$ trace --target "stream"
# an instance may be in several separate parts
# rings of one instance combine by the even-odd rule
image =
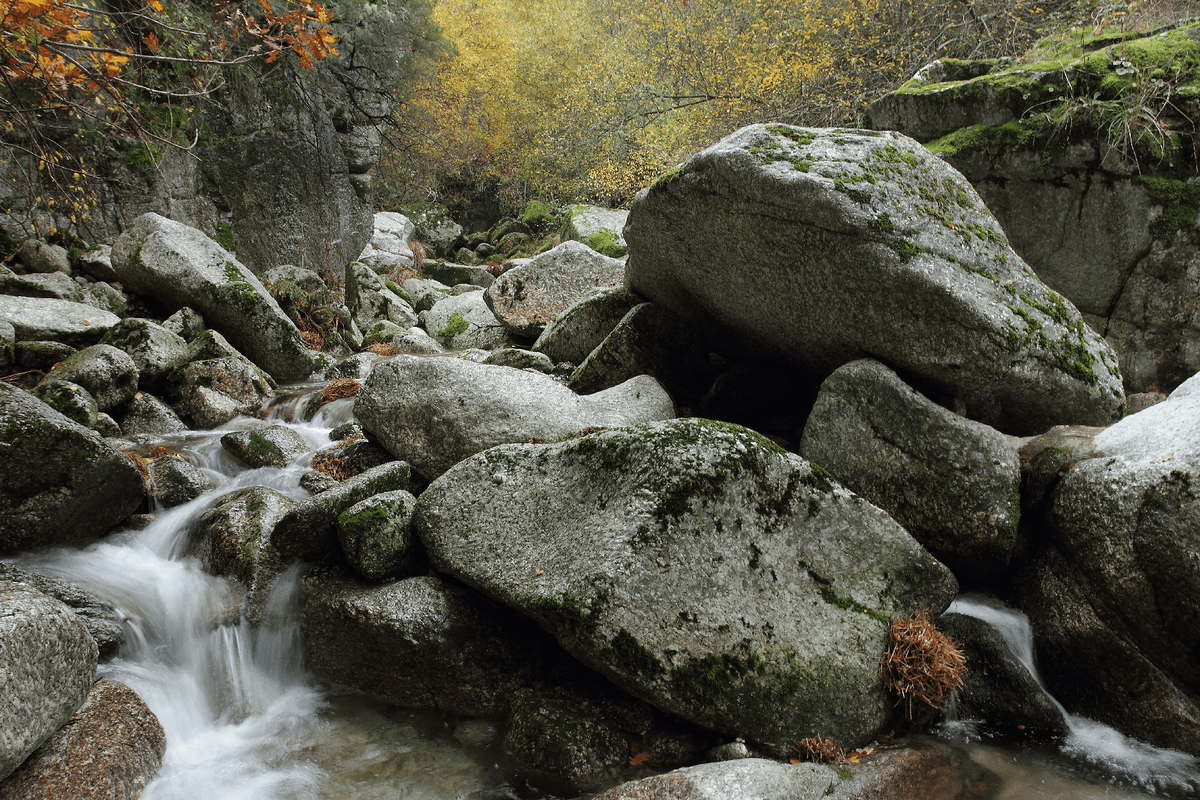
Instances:
[[[138,439],[127,444],[139,453],[157,445],[173,449],[214,476],[218,487],[184,506],[154,510],[155,520],[142,530],[119,532],[83,549],[53,548],[5,559],[25,569],[72,581],[114,607],[124,617],[126,641],[116,657],[100,665],[100,676],[123,682],[136,690],[164,726],[168,745],[160,775],[144,792],[146,800],[353,800],[378,798],[550,800],[582,796],[571,787],[530,778],[508,763],[501,745],[503,721],[467,719],[388,706],[327,683],[306,669],[300,635],[300,566],[288,570],[277,581],[261,626],[254,628],[237,616],[238,587],[230,580],[205,574],[196,559],[187,556],[190,525],[219,495],[251,485],[268,486],[299,500],[308,494],[297,485],[310,457],[285,468],[248,469],[223,451],[219,438],[229,431],[262,425],[260,420],[239,418],[221,429]],[[1068,714],[1072,734],[1060,748],[997,746],[969,719],[942,723],[938,738],[963,750],[992,779],[977,796],[999,798],[1194,797],[1200,794],[1200,765],[1195,758],[1135,742],[1104,726]],[[290,401],[275,404],[269,421],[293,426],[316,448],[330,448],[329,431],[352,418],[352,398],[326,405],[310,423],[294,417],[307,397],[293,387]],[[963,596],[951,609],[982,618],[1001,630],[1034,676],[1032,641],[1024,617],[985,598]]]

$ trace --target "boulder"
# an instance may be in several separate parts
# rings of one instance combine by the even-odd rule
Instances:
[[[184,504],[215,488],[218,483],[209,473],[185,460],[182,456],[172,454],[157,457],[150,460],[148,465],[152,483],[152,495],[158,503],[167,508]]]
[[[480,600],[464,588],[434,576],[408,578],[379,586],[351,580],[335,573],[319,572],[305,576],[301,628],[310,665],[317,673],[389,703],[410,708],[432,709],[473,716],[499,716],[508,712],[511,695],[530,681],[539,650],[553,646],[533,627],[515,615]]]
[[[713,379],[706,343],[693,327],[665,306],[652,303],[643,303],[636,306],[627,313],[604,340],[591,352],[571,375],[567,386],[582,394],[589,394],[615,386],[637,375],[649,375],[659,380],[674,398],[685,404],[701,399]]]
[[[52,341],[17,341],[14,346],[14,356],[19,367],[25,370],[36,370],[40,372],[48,372],[57,364],[76,353],[78,349],[63,343]]]
[[[516,335],[535,338],[561,313],[600,287],[613,287],[623,285],[626,266],[620,261],[600,254],[578,242],[569,241],[533,258],[528,264],[510,270],[501,275],[486,291],[485,300],[502,325]]]
[[[463,359],[399,356],[375,367],[356,399],[354,413],[369,435],[398,458],[405,459],[426,478],[434,478],[468,456],[499,444],[538,441],[552,442],[595,426],[618,427],[674,417],[674,405],[655,379],[642,376],[605,391],[582,398],[548,376],[505,367],[479,364]]]
[[[951,573],[881,511],[831,481],[826,473],[744,428],[692,418],[595,433],[556,445],[508,445],[481,452],[449,470],[419,497],[414,525],[435,568],[534,618],[573,655],[637,697],[698,724],[747,739],[779,756],[789,752],[795,739],[823,732],[850,746],[868,742],[886,727],[893,709],[879,674],[889,620],[925,609],[941,613],[958,588]]]
[[[67,250],[61,246],[47,243],[36,239],[27,239],[20,247],[17,254],[26,267],[30,272],[47,274],[56,272],[69,274],[71,269]]]
[[[54,272],[43,274],[18,275],[6,267],[0,266],[0,294],[17,296],[49,298],[74,302],[84,302],[80,286],[65,272]]]
[[[159,398],[146,392],[137,392],[129,403],[120,423],[121,433],[126,436],[133,436],[141,434],[161,435],[181,432],[187,430],[187,426],[173,409]]]
[[[377,273],[383,274],[397,268],[411,268],[413,264],[413,254],[408,242],[414,238],[415,224],[405,216],[394,212],[375,212],[373,219],[373,234],[371,240],[357,258]]]
[[[623,257],[627,252],[627,245],[622,233],[629,214],[627,210],[607,208],[583,204],[578,204],[569,207],[564,215],[562,230],[564,238],[582,242],[601,254],[615,258]]]
[[[510,343],[510,336],[485,302],[485,294],[482,290],[441,298],[427,311],[421,314],[421,321],[429,335],[445,348],[452,350],[475,348],[491,350]]]
[[[114,314],[86,304],[54,299],[19,297],[0,295],[0,321],[9,323],[14,327],[16,341],[53,341],[79,348],[97,343],[121,319]]]
[[[111,284],[104,282],[87,283],[82,289],[82,302],[98,309],[109,312],[121,317],[126,315],[129,303],[129,298],[125,293]]]
[[[1068,301],[1042,284],[1008,245],[1005,235],[966,179],[912,140],[899,134],[757,125],[745,127],[666,174],[633,200],[625,235],[630,247],[627,287],[650,300],[665,304],[702,330],[727,353],[782,359],[793,365],[827,373],[852,360],[872,355],[924,393],[959,398],[969,417],[1013,434],[1034,434],[1060,423],[1108,424],[1121,416],[1124,399],[1115,355]],[[712,264],[737,265],[737,269],[713,269]]]
[[[22,583],[67,605],[85,627],[98,646],[99,657],[113,656],[125,639],[123,626],[124,616],[109,605],[71,583],[36,573],[26,571],[8,563],[0,563],[0,581]]]
[[[368,329],[378,320],[387,320],[402,328],[411,327],[417,323],[418,315],[408,302],[392,291],[376,273],[363,264],[351,265],[358,280],[358,305],[354,312],[354,321],[362,331]]]
[[[175,333],[190,343],[196,335],[207,329],[202,316],[196,311],[189,307],[184,307],[175,312],[163,322],[163,327],[171,332]]]
[[[544,373],[554,372],[554,363],[546,355],[522,349],[510,347],[505,347],[493,351],[486,357],[482,363],[521,369],[529,369]]]
[[[280,424],[273,424],[251,429],[235,431],[225,434],[221,438],[221,444],[225,450],[252,469],[268,466],[281,467],[286,466],[313,449],[306,438],[293,428]]]
[[[339,515],[337,521],[337,536],[344,556],[357,573],[367,581],[378,582],[391,578],[409,577],[417,574],[424,561],[420,546],[411,530],[411,521],[417,499],[405,489],[375,495],[355,504]]]
[[[171,375],[171,390],[180,398],[179,407],[181,413],[199,429],[211,429],[225,424],[239,415],[257,416],[261,413],[263,401],[272,394],[272,387],[264,373],[243,358],[227,357],[192,362]]]
[[[41,745],[0,787],[0,796],[17,800],[58,800],[69,797],[75,800],[131,800],[140,796],[145,787],[157,776],[166,748],[166,736],[158,719],[134,690],[119,682],[101,679],[92,686],[83,703],[66,724]]]
[[[126,455],[91,431],[50,408],[45,403],[8,384],[0,384],[0,553],[69,542],[84,542],[102,534],[131,515],[143,501],[145,491],[139,470]]]
[[[83,387],[66,380],[46,379],[29,392],[34,396],[68,418],[89,429],[95,429],[99,412],[95,398]]]
[[[1026,575],[1018,597],[1033,626],[1048,687],[1065,707],[1156,745],[1200,755],[1200,507],[1192,486],[1200,467],[1200,373],[1182,384],[1163,402],[1128,417],[1091,438],[1095,456],[1077,462],[1063,473],[1051,496],[1047,520],[1051,548]]]
[[[23,584],[6,582],[0,584],[0,664],[4,665],[4,681],[0,685],[0,782],[10,775],[26,758],[67,721],[82,703],[94,681],[98,655],[97,645],[83,624],[66,605]]]
[[[16,356],[15,350],[16,338],[16,331],[12,324],[0,318],[0,369],[9,370],[15,362]]]
[[[623,784],[596,795],[593,800],[733,800],[737,798],[753,798],[757,800],[824,800],[839,784],[839,775],[829,766],[808,763],[788,764],[757,758],[701,764]]]
[[[297,503],[278,521],[270,535],[272,546],[286,558],[313,558],[326,554],[336,546],[338,518],[342,513],[361,501],[378,494],[410,488],[410,465],[403,461],[394,461],[373,468],[341,482],[336,486]]]
[[[128,290],[154,297],[173,311],[188,306],[201,313],[208,325],[218,330],[255,363],[279,381],[295,381],[306,377],[314,370],[316,354],[306,347],[299,331],[253,273],[228,252],[198,230],[148,212],[138,218],[113,246],[112,263]]]
[[[102,282],[118,282],[119,278],[112,268],[111,259],[111,246],[103,244],[96,244],[82,251],[79,257],[79,267],[85,272]]]
[[[56,380],[72,382],[85,388],[94,398],[99,411],[107,411],[124,406],[137,391],[139,374],[134,360],[124,352],[110,345],[97,344],[74,353],[54,367],[46,376],[45,380],[50,381]]]
[[[138,386],[146,391],[161,391],[171,371],[182,366],[191,360],[188,343],[180,336],[151,320],[136,318],[127,318],[122,320],[105,335],[100,344],[110,345],[128,354],[137,368]]]
[[[496,280],[486,267],[456,264],[445,262],[426,262],[422,272],[434,280],[450,286],[465,284],[486,289]]]
[[[415,237],[427,248],[429,255],[439,258],[448,257],[454,252],[463,236],[463,228],[451,218],[448,209],[443,206],[430,203],[413,207],[409,214],[415,225]]]
[[[977,586],[1003,578],[1016,543],[1021,501],[1021,477],[1017,450],[1004,435],[987,426],[958,416],[907,386],[893,371],[876,361],[864,359],[841,366],[825,381],[804,430],[799,453],[828,470],[839,482],[884,510],[954,572],[964,586]]]
[[[635,306],[645,301],[623,288],[600,289],[579,301],[561,313],[544,328],[531,349],[546,354],[554,363],[567,362],[578,365],[608,336],[625,315]]]

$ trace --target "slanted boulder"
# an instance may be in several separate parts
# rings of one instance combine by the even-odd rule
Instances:
[[[120,319],[116,315],[87,304],[61,300],[0,295],[0,320],[13,326],[15,333],[15,341],[52,341],[78,348],[97,343]]]
[[[22,583],[2,582],[0,586],[0,664],[4,665],[4,681],[0,685],[0,781],[10,775],[26,758],[67,721],[82,703],[94,681],[98,655],[97,645],[83,624],[66,605]]]
[[[92,686],[83,703],[68,722],[35,751],[4,783],[0,791],[5,797],[26,800],[50,800],[69,797],[73,800],[113,800],[138,797],[158,773],[166,747],[166,735],[158,719],[136,692],[122,683],[102,678]]]
[[[1200,755],[1200,506],[1193,486],[1200,472],[1200,374],[1179,386],[1165,401],[1122,420],[1090,439],[1096,456],[1079,461],[1065,471],[1052,493],[1047,519],[1051,546],[1023,576],[1017,599],[1029,617],[1038,643],[1038,657],[1051,692],[1071,711],[1103,721],[1124,732],[1157,745]]]
[[[627,287],[650,300],[667,305],[711,336],[714,344],[737,354],[781,359],[796,366],[829,372],[846,362],[870,355],[885,363],[922,392],[959,398],[969,417],[1014,434],[1034,434],[1060,423],[1107,424],[1121,415],[1124,399],[1115,355],[1068,301],[1043,285],[1008,245],[1005,235],[966,179],[912,140],[899,134],[754,124],[690,158],[635,197],[624,233],[630,247]]]
[[[188,343],[180,336],[151,320],[136,318],[122,319],[100,342],[118,348],[130,356],[135,364],[140,388],[150,391],[160,391],[171,371],[184,365],[190,360]]]
[[[823,384],[802,436],[799,454],[829,470],[844,485],[884,510],[953,571],[964,585],[976,586],[1000,579],[1006,571],[1016,543],[1020,509],[1020,467],[1016,447],[994,429],[956,415],[907,386],[892,370],[874,360],[854,361],[836,370]]]
[[[337,533],[343,554],[356,572],[368,581],[379,582],[389,578],[414,576],[423,564],[423,553],[411,530],[411,521],[415,508],[416,498],[406,490],[395,490],[374,495],[352,506],[337,517]]]
[[[603,255],[618,258],[625,256],[628,248],[622,234],[629,212],[621,209],[612,209],[584,204],[577,204],[568,208],[564,215],[562,231],[565,238],[582,242]]]
[[[159,435],[184,431],[187,427],[174,410],[159,398],[146,392],[138,392],[127,406],[126,411],[120,422],[121,433],[126,436],[145,434]]]
[[[163,506],[169,508],[189,502],[210,490],[216,488],[216,479],[206,471],[192,464],[176,453],[153,458],[148,465],[151,474],[153,497]]]
[[[119,613],[111,606],[69,582],[23,570],[11,564],[0,563],[0,580],[24,584],[67,605],[82,623],[97,644],[100,657],[113,656],[124,641],[124,615]]]
[[[538,441],[553,442],[594,426],[618,427],[674,417],[674,403],[655,379],[639,376],[611,389],[582,398],[549,376],[500,366],[480,364],[463,359],[398,356],[373,369],[356,400],[354,413],[369,435],[398,458],[405,459],[426,478],[434,478],[468,456],[499,444]]]
[[[373,232],[371,240],[357,259],[364,263],[377,273],[383,274],[397,268],[411,268],[413,264],[413,253],[408,243],[414,237],[415,229],[414,223],[404,215],[393,212],[375,212],[373,219]]]
[[[600,287],[618,287],[624,282],[625,266],[618,260],[600,254],[580,242],[569,241],[535,257],[528,263],[505,272],[487,289],[484,299],[502,325],[516,335],[535,338],[561,313]]]
[[[196,229],[149,212],[137,218],[112,247],[112,265],[129,291],[153,296],[173,311],[188,306],[201,313],[208,324],[223,334],[243,353],[278,381],[295,381],[306,377],[314,370],[318,355],[307,348],[298,330],[254,274],[230,253]]]
[[[302,455],[311,452],[313,448],[301,433],[286,425],[274,424],[252,429],[229,432],[221,437],[221,443],[225,450],[251,468],[270,466],[281,467],[289,464]]]
[[[545,327],[530,349],[547,354],[556,364],[564,361],[579,365],[607,337],[626,314],[643,300],[624,288],[600,289],[579,301],[564,311]]]
[[[89,429],[96,429],[98,415],[98,407],[95,399],[88,390],[78,384],[65,380],[45,379],[31,390],[31,394],[65,416]]]
[[[50,381],[58,380],[72,382],[85,388],[94,398],[99,411],[107,411],[124,406],[137,391],[139,376],[135,362],[128,354],[110,345],[97,344],[74,353],[54,367],[46,376],[45,380]]]
[[[220,426],[240,415],[257,416],[261,413],[263,400],[270,395],[273,388],[265,374],[254,365],[242,357],[227,357],[194,361],[171,375],[171,390],[180,398],[179,409],[197,428],[210,429]]]
[[[889,621],[925,609],[940,614],[958,589],[952,574],[880,510],[831,481],[825,473],[747,429],[693,418],[600,432],[556,445],[511,445],[489,449],[457,465],[432,484],[419,498],[414,523],[434,567],[537,620],[573,655],[637,697],[701,725],[744,738],[778,756],[790,751],[795,740],[821,732],[853,747],[881,734],[893,712],[879,672]]]
[[[447,349],[456,350],[475,348],[491,350],[508,344],[511,340],[508,331],[498,322],[496,317],[485,303],[485,291],[474,291],[443,298],[439,297],[429,310],[421,315],[426,330],[433,339]]]
[[[8,384],[0,382],[0,553],[61,543],[86,541],[102,534],[131,515],[143,501],[145,491],[139,470],[126,455],[90,430],[60,414],[41,401]]]

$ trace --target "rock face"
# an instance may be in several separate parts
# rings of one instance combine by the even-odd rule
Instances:
[[[84,700],[94,680],[98,654],[97,646],[85,627],[67,606],[23,584],[6,582],[0,585],[0,664],[4,665],[4,681],[0,686],[0,781],[8,776],[40,745],[67,721]]]
[[[307,349],[296,327],[253,274],[233,256],[198,230],[149,212],[141,217],[114,243],[112,254],[113,266],[128,290],[155,297],[172,310],[188,306],[201,313],[209,326],[219,331],[241,352],[277,380],[292,381],[307,377],[314,369],[316,354]]]
[[[525,337],[536,338],[555,317],[598,288],[620,286],[624,280],[624,263],[605,256],[578,242],[568,241],[532,259],[529,263],[505,272],[486,290],[485,299],[497,318],[510,332]]]
[[[1075,463],[1062,477],[1053,492],[1047,517],[1051,547],[1026,571],[1018,592],[1021,608],[1029,615],[1049,689],[1068,709],[1102,721],[1148,742],[1200,755],[1200,539],[1200,507],[1192,487],[1200,468],[1200,378],[1198,374],[1176,389],[1169,398],[1097,434],[1091,442],[1097,456]]]
[[[17,388],[0,382],[0,553],[51,544],[84,541],[103,533],[132,514],[141,503],[145,492],[139,471],[128,457],[92,432]]]
[[[498,715],[508,712],[509,697],[529,680],[532,653],[545,644],[534,630],[526,630],[517,617],[484,603],[463,588],[436,577],[417,577],[376,586],[320,573],[305,579],[305,599],[301,624],[310,663],[318,673],[390,703],[413,708],[435,709],[468,715]]]
[[[895,373],[875,360],[859,360],[839,368],[824,383],[804,431],[799,453],[829,470],[837,480],[883,509],[968,585],[994,581],[1004,575],[1015,545],[1020,511],[1020,467],[1016,448],[1002,435],[987,426],[963,418],[939,406],[904,384]]]
[[[1062,296],[1042,285],[1009,246],[1003,232],[966,179],[909,138],[896,134],[756,125],[744,128],[673,170],[635,198],[624,234],[630,247],[627,287],[648,299],[665,304],[708,333],[727,350],[782,359],[798,366],[828,372],[847,362],[870,354],[927,394],[946,394],[964,401],[968,416],[1011,433],[1034,434],[1058,423],[1105,424],[1119,417],[1124,401],[1115,355]]]
[[[132,689],[117,681],[99,680],[92,687],[83,703],[67,723],[45,742],[0,788],[2,797],[24,800],[55,800],[68,797],[80,800],[134,800],[158,773],[166,747],[166,737],[159,720]]]
[[[636,696],[694,722],[752,741],[782,756],[797,739],[822,731],[847,745],[869,741],[888,723],[891,707],[879,675],[888,620],[924,609],[941,612],[957,589],[952,575],[881,511],[830,481],[824,473],[752,432],[725,424],[689,419],[596,433],[563,444],[499,446],[470,458],[435,481],[419,498],[414,523],[434,567],[534,618],[577,658]]]
[[[582,398],[548,376],[458,359],[399,356],[374,368],[355,401],[355,415],[373,439],[428,478],[436,477],[464,458],[495,445],[539,440],[552,442],[594,426],[616,427],[674,417],[674,404],[656,380],[642,376],[605,391]]]

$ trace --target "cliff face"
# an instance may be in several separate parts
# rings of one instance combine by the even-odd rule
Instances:
[[[1023,60],[941,61],[929,65],[904,86],[873,104],[866,115],[871,128],[898,130],[918,139],[968,177],[1000,222],[1012,244],[1044,282],[1069,298],[1118,353],[1127,391],[1170,390],[1200,369],[1200,321],[1192,300],[1200,289],[1200,199],[1193,123],[1200,108],[1200,26],[1194,24],[1139,37],[1084,38],[1047,44]]]

